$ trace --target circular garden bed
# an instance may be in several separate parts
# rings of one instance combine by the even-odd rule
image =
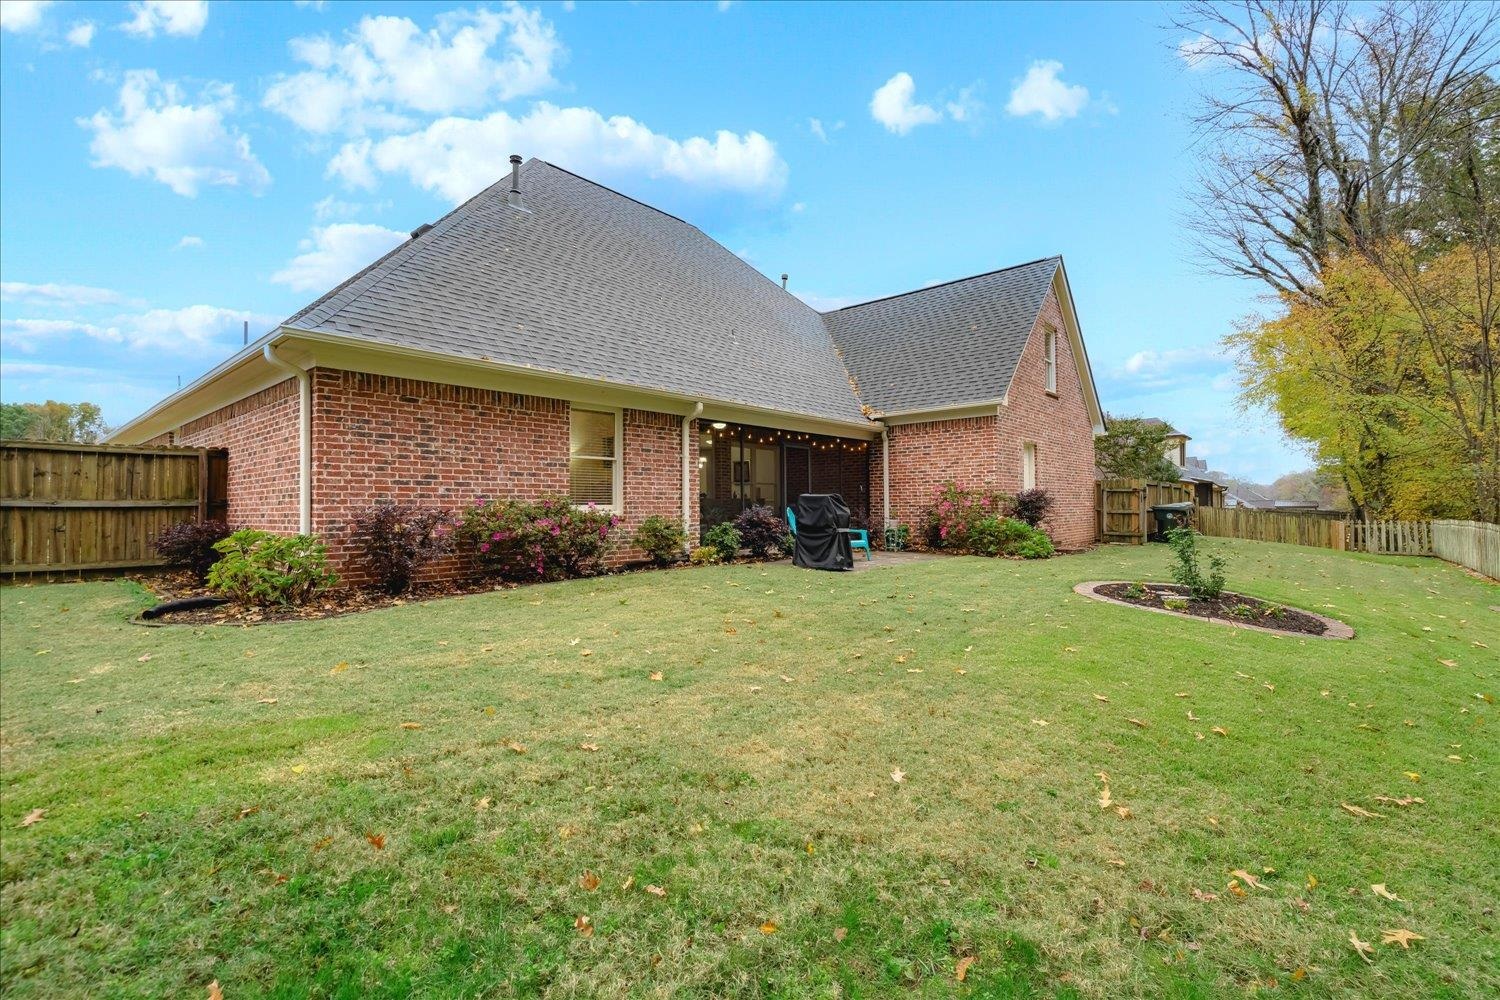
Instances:
[[[1075,592],[1096,600],[1182,617],[1202,619],[1238,627],[1291,636],[1336,639],[1354,638],[1353,629],[1337,619],[1227,591],[1212,599],[1194,599],[1189,596],[1186,588],[1169,584],[1091,581],[1075,586]]]

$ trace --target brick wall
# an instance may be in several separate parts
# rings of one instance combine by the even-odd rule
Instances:
[[[1049,292],[1013,378],[1006,406],[1000,407],[998,414],[893,426],[889,429],[891,472],[891,517],[913,528],[913,541],[920,544],[920,526],[934,490],[950,479],[967,486],[985,485],[1014,495],[1022,487],[1022,446],[1029,442],[1037,446],[1037,485],[1051,493],[1056,504],[1045,526],[1060,548],[1081,548],[1095,541],[1093,427],[1083,398],[1080,378],[1057,301]],[[1044,329],[1050,324],[1057,332],[1057,393],[1047,393],[1044,381]],[[878,445],[872,449],[871,494],[879,508],[881,464]]]
[[[366,582],[349,541],[348,520],[355,511],[378,500],[425,503],[458,508],[481,496],[489,498],[527,498],[568,491],[569,403],[561,400],[337,370],[314,371],[314,529],[327,541],[339,569],[349,582]],[[615,537],[625,540],[648,515],[681,516],[681,416],[628,409],[623,412],[623,521]],[[457,556],[428,568],[427,579],[466,573],[473,565]],[[624,543],[611,550],[609,561],[617,565],[644,556]],[[696,461],[690,487],[696,497]],[[696,455],[696,428],[691,443]]]
[[[289,379],[183,425],[174,433],[160,436],[156,441],[190,447],[220,447],[228,449],[228,523],[288,533],[298,530],[298,397],[295,379]]]

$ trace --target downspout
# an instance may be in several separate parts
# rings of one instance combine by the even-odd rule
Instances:
[[[692,424],[703,412],[703,403],[699,400],[690,413],[683,418],[682,431],[682,472],[681,487],[682,521],[684,536],[684,550],[691,553],[692,543],[689,528],[691,521],[692,502],[691,489],[691,463],[693,459],[691,452],[691,432]]]
[[[883,521],[882,529],[889,527],[892,523],[890,508],[890,475],[888,427],[884,424],[880,423],[882,451],[882,499]]]
[[[287,361],[276,354],[272,344],[268,343],[263,346],[263,355],[268,363],[296,377],[299,391],[299,534],[311,534],[312,486],[312,419],[311,406],[312,398],[310,376],[308,371]]]

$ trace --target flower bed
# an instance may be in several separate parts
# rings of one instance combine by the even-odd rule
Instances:
[[[1094,599],[1184,617],[1204,619],[1223,624],[1287,635],[1337,639],[1353,638],[1353,630],[1345,624],[1329,617],[1244,595],[1225,591],[1212,598],[1192,598],[1186,587],[1159,583],[1089,582],[1075,586],[1075,592]]]

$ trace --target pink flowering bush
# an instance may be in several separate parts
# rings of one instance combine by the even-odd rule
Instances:
[[[928,545],[933,548],[966,551],[971,547],[971,535],[976,525],[982,520],[1002,516],[1010,500],[1004,493],[984,488],[969,489],[950,480],[934,492],[933,499],[926,513],[924,528]]]
[[[619,525],[619,517],[590,505],[576,508],[566,496],[547,495],[535,500],[487,500],[481,497],[463,511],[459,533],[463,544],[472,550],[486,569],[507,580],[520,581],[554,580],[596,574],[603,571],[603,559],[611,532]]]

